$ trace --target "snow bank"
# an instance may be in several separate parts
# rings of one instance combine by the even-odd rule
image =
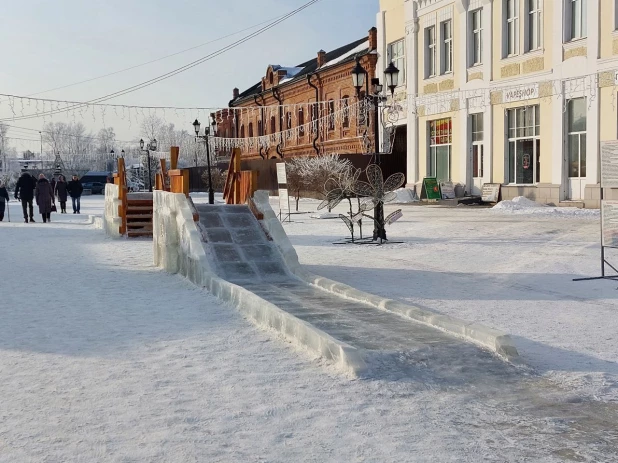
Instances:
[[[108,235],[114,237],[120,237],[120,227],[122,223],[122,220],[118,213],[118,209],[120,204],[119,195],[119,186],[117,185],[107,183],[105,189],[105,211],[102,226]]]
[[[417,196],[414,191],[414,190],[406,188],[400,188],[394,191],[397,196],[393,203],[401,204],[418,202],[419,200]]]
[[[254,198],[257,207],[264,215],[263,225],[281,252],[290,271],[310,284],[342,297],[359,302],[366,303],[383,310],[395,313],[414,320],[456,335],[485,347],[511,360],[519,356],[510,335],[480,324],[467,322],[456,318],[427,311],[392,300],[366,293],[344,284],[308,272],[300,265],[298,256],[281,223],[270,205],[268,191],[257,191]]]
[[[518,196],[511,200],[502,201],[495,205],[491,210],[500,213],[525,214],[533,215],[552,216],[575,217],[599,217],[599,211],[592,209],[582,209],[571,207],[553,207],[541,204],[522,196]]]
[[[154,195],[153,233],[154,263],[172,273],[180,273],[196,284],[206,288],[220,299],[234,306],[256,324],[276,331],[289,341],[312,351],[336,364],[343,371],[354,376],[361,376],[367,369],[360,350],[339,341],[310,324],[295,317],[246,289],[222,279],[217,276],[211,267],[188,201],[185,195],[156,191]],[[286,261],[294,262],[295,251],[290,243],[285,257]],[[274,220],[279,223],[273,211]],[[296,256],[296,266],[300,265]]]

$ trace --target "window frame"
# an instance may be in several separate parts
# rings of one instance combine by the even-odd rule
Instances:
[[[578,98],[573,98],[567,101],[566,122],[566,138],[567,144],[566,148],[567,170],[567,178],[581,179],[586,178],[586,158],[587,154],[586,150],[587,132],[587,102],[586,97],[580,97]],[[583,99],[584,107],[584,130],[574,130],[572,126],[572,114],[571,112],[572,104]],[[577,166],[578,176],[572,176],[570,166],[571,160],[572,138],[576,138],[578,142],[578,164]],[[584,164],[584,176],[581,175],[582,167],[581,159],[583,151]]]
[[[349,101],[350,99],[348,95],[344,95],[342,99],[342,108],[343,118],[342,125],[344,129],[349,129],[350,125],[350,120]]]
[[[400,72],[399,73],[398,87],[404,85],[406,81],[406,68],[405,45],[405,39],[400,39],[387,45],[387,59],[388,63],[393,62],[394,64]]]
[[[469,115],[471,140],[472,160],[472,178],[483,178],[484,174],[484,115],[483,111],[478,113],[473,113]],[[475,168],[475,146],[478,150],[477,153],[480,153],[480,162],[477,162]],[[478,119],[480,116],[480,130],[478,130]],[[475,134],[480,134],[480,138],[476,139]]]
[[[470,12],[470,32],[471,36],[470,43],[471,47],[470,52],[470,66],[478,66],[483,64],[483,29],[482,18],[483,20],[482,8],[478,8]],[[478,27],[475,29],[475,16],[478,15]],[[478,60],[475,58],[478,51]],[[477,44],[477,39],[478,41],[478,47]]]
[[[540,104],[510,108],[506,110],[507,144],[506,156],[507,172],[508,177],[506,183],[510,185],[535,185],[540,183],[540,143],[541,139],[540,126]],[[531,164],[533,169],[532,178],[532,182],[527,183],[523,182],[517,182],[517,146],[525,141],[532,141],[533,145],[533,150]],[[526,111],[531,109],[533,110],[532,117],[532,125],[525,125]],[[511,114],[513,114],[513,119],[515,123],[511,128]],[[526,134],[525,131],[532,129],[532,134]],[[514,154],[511,160],[511,147],[512,145]],[[524,121],[524,125],[518,125],[518,121]],[[523,135],[518,134],[519,131],[524,131]],[[512,131],[514,131],[514,136],[512,136]]]
[[[426,78],[432,78],[437,76],[437,55],[436,32],[436,25],[427,27],[425,30],[426,52],[426,65],[425,74]]]
[[[507,58],[519,55],[519,0],[504,0],[504,16],[505,20],[504,29],[504,57]],[[509,5],[513,4],[513,17],[510,16]]]
[[[331,100],[328,100],[328,131],[334,131],[336,128],[335,107],[335,103],[333,99],[329,99]]]
[[[304,125],[305,125],[304,108],[301,106],[298,111],[298,115],[297,116],[298,120],[298,124],[299,130],[298,129],[299,137],[299,138],[303,138],[305,134],[305,130]]]
[[[581,40],[587,38],[587,0],[565,0],[564,17],[565,38],[564,42],[566,43]]]
[[[441,59],[440,68],[440,75],[449,74],[453,73],[453,66],[454,62],[453,53],[453,24],[451,18],[440,23],[440,44],[441,48],[440,53]]]
[[[429,177],[434,177],[439,181],[451,181],[452,133],[453,133],[452,126],[453,119],[449,117],[432,120],[427,122],[428,134],[429,139],[428,146],[428,154],[427,171]],[[448,151],[447,162],[448,179],[438,179],[437,160],[437,152],[439,147],[443,147],[446,146]],[[448,126],[446,131],[439,127],[446,122]],[[432,133],[432,124],[436,127]]]
[[[543,0],[526,0],[526,30],[525,32],[526,42],[525,46],[526,52],[531,52],[543,49],[543,36],[544,30],[543,25]]]

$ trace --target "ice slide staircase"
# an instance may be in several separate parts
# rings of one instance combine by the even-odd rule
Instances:
[[[282,254],[281,249],[268,233],[264,224],[256,219],[249,207],[242,205],[196,205],[199,216],[198,228],[211,271],[220,278],[240,287],[333,338],[338,342],[353,348],[356,353],[362,353],[363,368],[380,369],[386,364],[389,372],[414,367],[431,357],[456,364],[456,368],[464,368],[467,362],[473,362],[476,370],[481,363],[487,368],[495,368],[497,364],[502,364],[493,353],[448,332],[411,319],[360,300],[335,294],[308,282],[293,273]]]

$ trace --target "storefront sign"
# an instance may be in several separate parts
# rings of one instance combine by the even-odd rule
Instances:
[[[601,144],[601,183],[604,188],[618,188],[618,141],[603,141]]]
[[[442,199],[455,199],[456,197],[453,183],[451,182],[440,182],[440,187]]]
[[[486,183],[488,184],[483,184],[481,198],[483,202],[494,203],[498,202],[500,191],[501,184],[493,183]]]
[[[505,90],[503,94],[503,102],[508,103],[518,101],[531,99],[535,99],[539,97],[539,91],[537,83],[532,85],[519,87]]]
[[[605,201],[602,202],[602,229],[603,246],[610,247],[614,247],[618,248],[618,201]]]
[[[423,184],[421,194],[421,199],[439,200],[441,197],[440,187],[435,177],[428,177],[423,179]]]

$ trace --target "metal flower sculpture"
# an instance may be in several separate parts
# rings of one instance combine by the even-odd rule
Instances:
[[[366,216],[372,218],[375,224],[374,237],[375,241],[378,237],[382,240],[386,240],[386,236],[385,229],[386,221],[383,215],[383,204],[393,201],[396,197],[395,190],[401,187],[405,181],[405,175],[401,173],[392,174],[385,182],[383,179],[383,174],[381,168],[375,164],[370,164],[365,171],[369,182],[357,181],[355,184],[355,188],[354,192],[359,196],[368,197],[369,201],[375,206],[374,217]]]

